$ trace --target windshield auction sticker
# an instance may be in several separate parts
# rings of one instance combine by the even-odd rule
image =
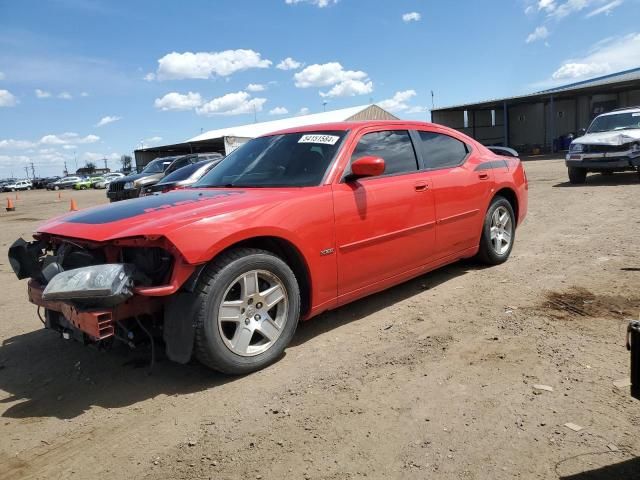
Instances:
[[[328,135],[308,134],[303,136],[299,139],[298,143],[312,143],[321,144],[334,145],[339,140],[340,136]]]

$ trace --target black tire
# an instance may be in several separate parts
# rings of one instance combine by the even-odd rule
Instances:
[[[585,168],[573,167],[568,167],[568,174],[569,180],[571,184],[584,184],[586,181],[587,171]]]
[[[294,335],[300,315],[300,292],[297,279],[292,271],[284,261],[270,252],[251,248],[239,248],[222,254],[208,265],[202,273],[196,290],[200,305],[196,314],[195,353],[198,360],[206,366],[226,374],[237,375],[246,374],[264,368],[278,359]],[[255,356],[242,356],[233,352],[224,342],[217,321],[217,313],[226,290],[237,277],[252,270],[264,270],[276,275],[285,287],[288,299],[288,313],[280,335],[269,349]]]
[[[479,251],[477,255],[477,260],[488,265],[496,265],[504,263],[509,257],[515,242],[516,224],[516,220],[512,205],[507,199],[501,196],[496,196],[492,201],[487,211],[484,219]],[[500,254],[493,248],[491,240],[491,223],[494,212],[500,207],[504,207],[509,212],[512,227],[511,240],[509,247],[503,254]]]

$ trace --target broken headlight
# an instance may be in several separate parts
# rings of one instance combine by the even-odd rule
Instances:
[[[43,299],[48,300],[70,301],[85,304],[104,306],[112,306],[123,302],[133,295],[133,281],[135,266],[128,264],[103,264],[73,269],[61,272],[54,276],[47,285],[43,293]]]

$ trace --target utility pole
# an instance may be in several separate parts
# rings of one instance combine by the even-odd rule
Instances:
[[[103,160],[104,160],[104,163],[105,169],[108,169],[107,160],[106,156]]]
[[[64,164],[64,176],[67,176],[68,174],[68,172],[67,163],[65,159]]]
[[[323,100],[322,104],[323,106],[323,111],[326,112],[326,106],[328,102],[329,101]]]
[[[78,169],[77,164],[76,150],[74,150],[74,162],[76,170],[76,173]]]
[[[36,178],[35,173],[34,165],[32,161],[31,164],[32,178],[36,179],[34,178]]]
[[[25,168],[26,176],[27,180],[29,177],[29,167],[27,166],[23,167]]]

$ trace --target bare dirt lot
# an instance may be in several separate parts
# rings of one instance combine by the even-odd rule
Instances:
[[[551,160],[526,163],[530,184],[530,212],[519,231],[511,259],[501,267],[481,268],[468,261],[450,266],[302,324],[284,358],[264,371],[237,379],[215,374],[196,364],[182,366],[161,360],[147,376],[145,352],[102,352],[65,341],[41,327],[35,308],[26,301],[25,282],[16,280],[3,253],[0,262],[0,479],[34,478],[323,479],[388,478],[497,479],[527,478],[615,479],[640,478],[640,403],[630,398],[628,388],[614,387],[614,381],[628,378],[628,354],[623,346],[626,322],[640,313],[640,184],[637,175],[591,176],[585,186],[568,186],[562,161]],[[20,194],[15,213],[0,213],[0,246],[5,250],[18,235],[28,236],[40,221],[67,210],[71,192],[64,192],[62,202],[56,202],[57,193],[39,191]],[[104,191],[74,192],[80,208],[105,202]],[[583,427],[577,432],[565,426],[567,422]],[[552,387],[553,391],[533,387],[538,384]]]

